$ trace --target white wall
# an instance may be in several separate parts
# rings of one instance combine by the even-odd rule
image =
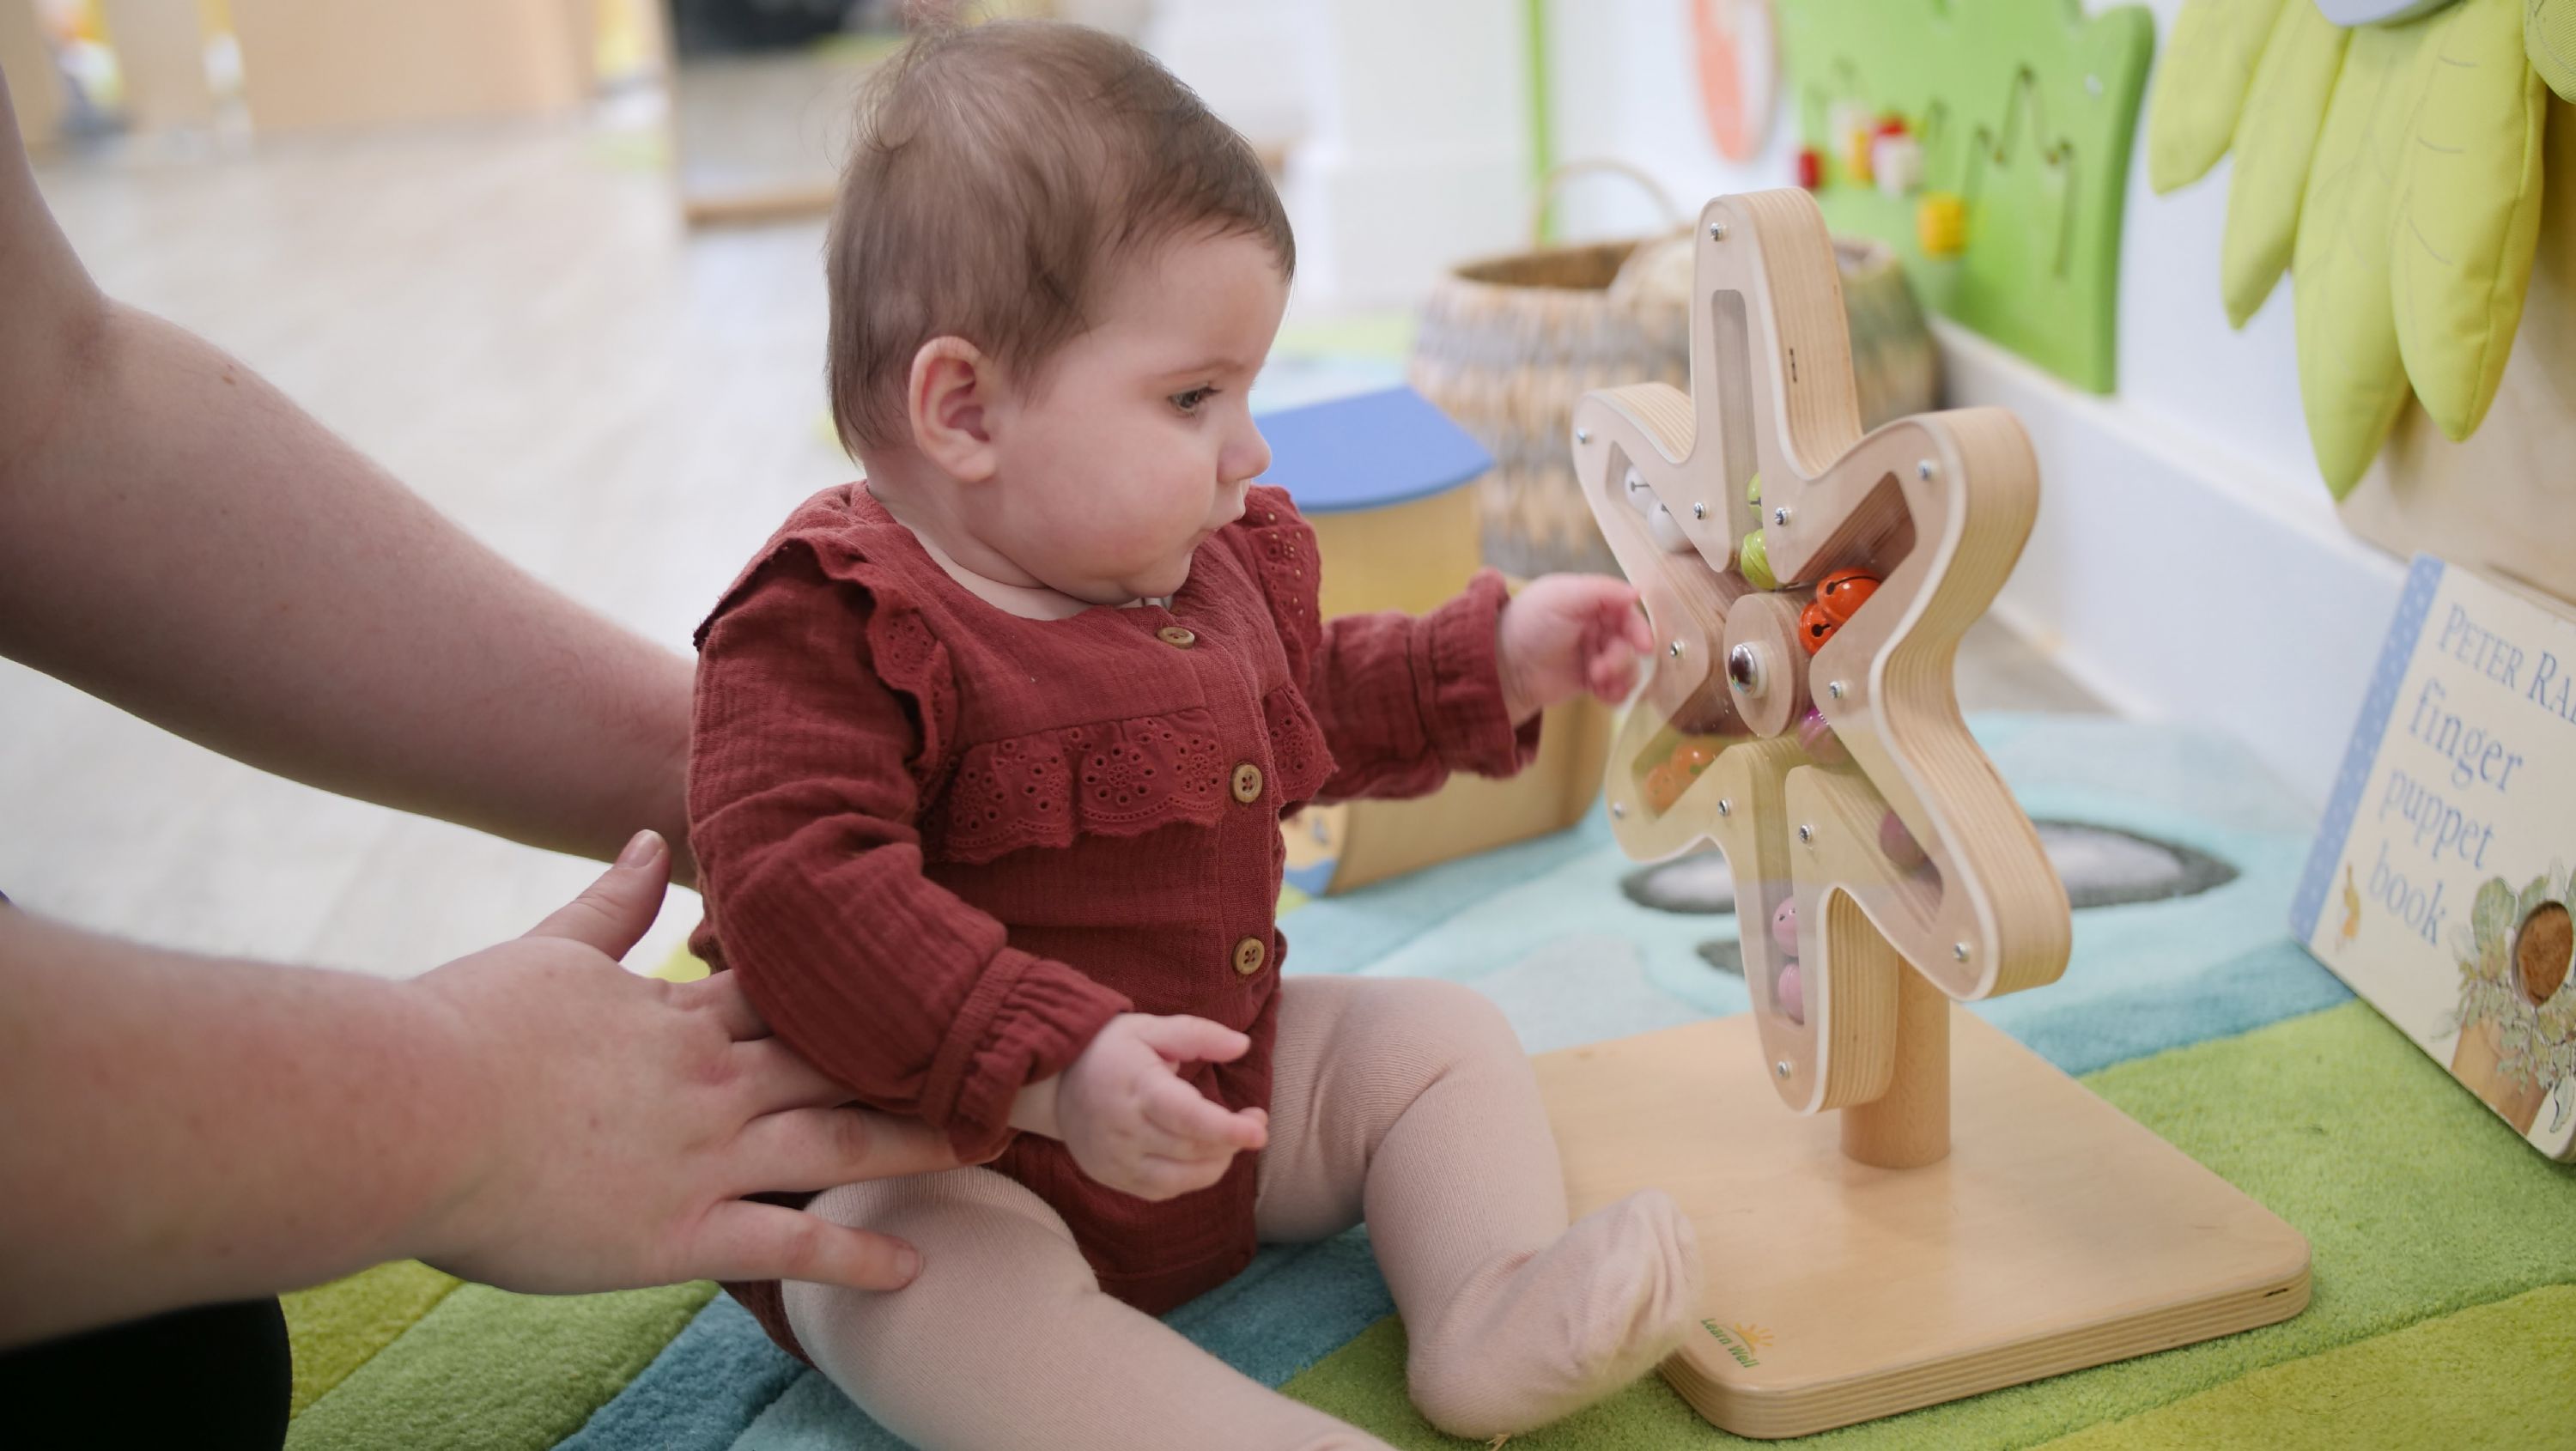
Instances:
[[[2047,490],[2038,533],[1996,610],[2099,692],[2134,714],[2202,723],[2237,734],[2299,790],[2323,802],[2403,572],[2398,562],[2344,532],[2315,470],[2299,406],[2287,283],[2240,335],[2227,327],[2216,281],[2228,167],[2167,199],[2146,190],[2142,120],[2125,207],[2116,397],[2084,396],[1970,335],[1943,329],[1953,403],[2002,403],[2020,412],[2039,450]],[[1699,116],[1686,0],[1550,0],[1551,116],[1559,158],[1610,154],[1645,166],[1692,212],[1710,194],[1791,184],[1796,138],[1785,100],[1766,153],[1746,166],[1719,157]],[[1639,231],[1653,224],[1653,207],[1600,180],[1574,188],[1558,215],[1569,236]],[[2149,0],[2162,41],[2181,0]]]

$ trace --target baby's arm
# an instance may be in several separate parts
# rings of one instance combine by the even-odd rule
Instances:
[[[1649,643],[1632,589],[1617,580],[1557,576],[1534,583],[1514,599],[1494,570],[1480,572],[1461,595],[1422,617],[1387,611],[1320,620],[1315,538],[1281,490],[1256,487],[1247,501],[1247,516],[1226,535],[1263,585],[1299,685],[1325,734],[1336,768],[1318,794],[1327,799],[1418,796],[1436,789],[1452,771],[1508,777],[1535,756],[1540,710],[1588,687],[1607,695],[1624,694],[1634,674],[1633,650]]]
[[[788,544],[732,594],[702,634],[689,799],[704,888],[727,962],[764,1019],[809,1061],[871,1106],[929,1121],[968,1162],[991,1157],[1009,1137],[1013,1101],[1024,1086],[1061,1073],[1130,1002],[1071,967],[1010,947],[1002,924],[925,878],[915,821],[920,802],[907,762],[945,724],[937,702],[902,695],[882,681],[872,660],[866,590],[828,577],[807,547]]]
[[[945,730],[937,702],[902,697],[872,669],[866,593],[826,577],[807,549],[788,546],[727,600],[702,637],[690,798],[705,885],[727,960],[767,1022],[820,1069],[869,1105],[926,1119],[969,1161],[990,1157],[1015,1128],[1061,1138],[1090,1177],[1143,1198],[1165,1198],[1213,1183],[1236,1151],[1261,1146],[1266,1118],[1226,1112],[1176,1075],[1186,1063],[1231,1061],[1249,1048],[1242,1035],[1201,1019],[1130,1014],[1128,1001],[1071,967],[1009,947],[1001,924],[922,875],[917,792],[907,764],[928,731]]]

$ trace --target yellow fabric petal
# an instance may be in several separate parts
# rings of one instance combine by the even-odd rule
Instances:
[[[2433,52],[2426,41],[2439,17],[2396,26],[2356,28],[2352,33],[2307,181],[2292,260],[2298,360],[2304,413],[2321,472],[2337,499],[2350,492],[2378,451],[2408,395],[2390,298],[2389,261],[2396,181],[2409,121]]]
[[[2463,0],[2435,18],[2428,80],[2400,161],[2391,260],[2392,298],[2400,353],[2418,398],[2447,437],[2464,439],[2482,420],[2497,391],[2522,313],[2540,222],[2546,93],[2524,56],[2521,0]]]
[[[2157,70],[2148,120],[2149,180],[2156,191],[2163,194],[2200,178],[2227,151],[2258,60],[2282,10],[2282,0],[2186,0],[2174,22]]]
[[[2326,20],[2314,4],[2301,0],[2284,6],[2254,74],[2234,138],[2234,159],[2221,259],[2222,292],[2231,325],[2241,328],[2263,304],[2292,259],[2301,202],[2350,31]]]
[[[2539,76],[2560,98],[2576,104],[2576,0],[2528,0],[2523,18],[2527,59]]]

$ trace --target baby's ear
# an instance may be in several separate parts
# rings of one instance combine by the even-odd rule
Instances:
[[[916,352],[907,382],[907,411],[913,442],[923,455],[950,476],[968,483],[982,482],[995,472],[996,460],[988,419],[1000,377],[995,363],[972,344],[956,336],[941,336],[924,343]]]

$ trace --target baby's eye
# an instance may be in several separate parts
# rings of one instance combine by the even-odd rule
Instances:
[[[1169,400],[1177,411],[1185,415],[1194,415],[1205,401],[1218,390],[1203,386],[1172,395]]]

